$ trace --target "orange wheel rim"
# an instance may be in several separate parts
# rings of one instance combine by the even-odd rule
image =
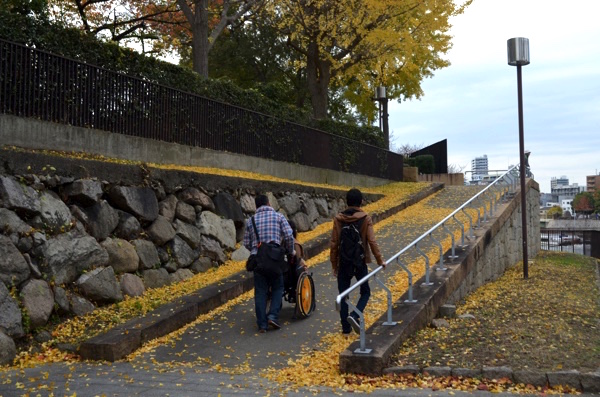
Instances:
[[[310,277],[306,275],[303,275],[299,283],[297,290],[297,304],[299,310],[303,316],[308,316],[312,311],[314,307],[314,289],[312,281]]]

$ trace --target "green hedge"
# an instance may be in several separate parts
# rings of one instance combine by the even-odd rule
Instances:
[[[65,27],[47,21],[9,12],[0,8],[0,38],[34,47],[103,68],[116,71],[170,87],[269,115],[289,121],[304,125],[380,147],[385,147],[383,138],[378,128],[354,126],[330,120],[313,120],[309,112],[271,99],[254,89],[242,89],[227,81],[202,78],[192,70],[142,55],[128,48],[119,47],[116,43],[102,41],[79,30]]]
[[[433,174],[435,170],[435,166],[434,157],[431,155],[419,155],[421,156],[412,157],[405,160],[405,164],[412,167],[417,167],[419,174]]]

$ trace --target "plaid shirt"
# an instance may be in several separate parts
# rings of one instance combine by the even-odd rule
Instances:
[[[293,246],[294,242],[293,235],[290,225],[282,214],[276,212],[272,207],[266,205],[258,208],[254,216],[255,221],[260,237],[260,242],[269,242],[273,241],[283,245],[289,253],[292,253],[294,248]],[[256,234],[252,222],[252,218],[249,218],[246,222],[243,244],[252,254],[256,254],[258,243]]]

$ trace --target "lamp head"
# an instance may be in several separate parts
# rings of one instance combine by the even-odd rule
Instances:
[[[529,39],[521,37],[516,38],[512,38],[507,41],[508,64],[512,66],[528,65],[530,63],[529,48]]]

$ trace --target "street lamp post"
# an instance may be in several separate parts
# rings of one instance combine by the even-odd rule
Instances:
[[[385,143],[385,147],[389,150],[389,136],[388,113],[388,99],[386,95],[386,88],[382,86],[376,88],[375,92],[375,96],[374,100],[378,101],[379,119],[379,128],[383,131]]]
[[[521,206],[522,210],[522,228],[523,262],[523,275],[526,280],[528,277],[528,258],[527,241],[526,192],[525,188],[526,184],[526,160],[524,146],[523,109],[522,90],[522,79],[521,66],[530,64],[529,53],[529,40],[526,38],[518,37],[507,40],[508,60],[508,64],[517,67],[518,103],[519,135],[520,163]]]

